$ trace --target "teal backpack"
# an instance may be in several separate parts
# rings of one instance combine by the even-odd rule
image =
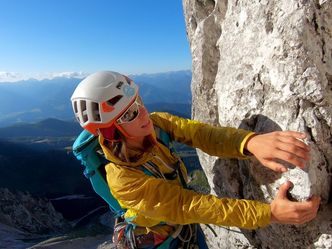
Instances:
[[[104,166],[108,163],[107,159],[99,152],[102,150],[98,140],[98,136],[95,136],[84,129],[80,134],[75,141],[73,145],[73,152],[76,157],[81,163],[84,167],[83,175],[89,179],[94,190],[97,194],[107,202],[109,206],[112,211],[116,216],[120,216],[124,214],[125,210],[121,208],[118,202],[113,196],[110,191],[106,179]]]
[[[81,163],[84,167],[84,171],[83,174],[89,179],[94,190],[97,194],[107,202],[110,208],[114,214],[118,217],[122,216],[126,210],[123,209],[118,202],[114,197],[109,189],[106,178],[105,165],[109,162],[104,156],[100,145],[98,140],[98,136],[95,136],[84,129],[80,134],[75,141],[73,145],[73,152],[76,157]],[[156,130],[157,137],[160,142],[169,148],[172,152],[176,150],[174,150],[170,136],[167,132],[158,127],[154,130]],[[150,172],[142,169],[146,175],[150,175]]]

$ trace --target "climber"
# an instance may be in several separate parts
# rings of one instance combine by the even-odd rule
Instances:
[[[287,182],[281,186],[275,198],[270,204],[252,200],[242,200],[226,198],[219,198],[213,195],[200,194],[186,188],[186,169],[181,159],[159,140],[155,130],[161,129],[167,132],[172,139],[199,149],[213,156],[246,159],[253,155],[266,167],[277,172],[284,172],[288,169],[279,163],[281,159],[302,169],[309,158],[309,147],[300,140],[305,138],[305,134],[293,131],[281,131],[262,134],[256,134],[249,131],[227,127],[216,127],[193,120],[181,118],[167,113],[148,113],[138,93],[138,87],[131,79],[116,72],[104,71],[87,76],[76,88],[71,99],[76,118],[82,127],[99,138],[99,142],[105,156],[110,161],[105,167],[108,186],[111,192],[125,210],[122,222],[115,227],[115,242],[128,248],[177,248],[189,244],[196,244],[201,248],[207,248],[205,242],[201,240],[202,233],[198,224],[209,224],[254,229],[267,226],[271,223],[290,224],[302,224],[315,218],[321,198],[314,196],[309,200],[301,202],[293,202],[287,199],[287,192],[292,183]],[[165,246],[165,242],[171,237],[171,245]]]

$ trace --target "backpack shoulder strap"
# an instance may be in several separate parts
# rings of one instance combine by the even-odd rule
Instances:
[[[176,150],[173,143],[174,142],[171,136],[168,132],[161,128],[157,126],[154,126],[156,134],[157,140],[167,147],[168,147],[172,154],[172,155],[178,159],[177,161],[177,165],[176,170],[178,172],[181,182],[181,183],[184,188],[188,188],[180,167],[180,163],[182,162],[183,163],[181,158],[176,151]]]
[[[157,141],[158,141],[168,148],[169,148],[172,154],[178,157],[173,142],[174,144],[174,141],[170,134],[168,132],[161,128],[157,126],[154,126],[155,131],[156,133]]]
[[[157,126],[154,126],[155,134],[156,132],[156,137],[158,141],[159,142],[161,143],[167,147],[169,147],[169,144],[173,142],[172,141],[170,134],[163,129]]]

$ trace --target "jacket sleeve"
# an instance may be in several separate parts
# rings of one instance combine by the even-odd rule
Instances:
[[[227,127],[218,127],[192,120],[174,116],[168,113],[152,113],[151,118],[156,125],[168,132],[169,132],[173,139],[177,141],[199,149],[213,156],[239,158],[247,158],[244,154],[244,147],[246,142],[254,133],[246,130]]]
[[[255,201],[221,198],[211,195],[205,195],[197,193],[193,191],[184,189],[180,186],[165,180],[148,176],[136,169],[125,169],[111,163],[106,167],[108,180],[112,193],[122,206],[135,211],[143,215],[152,219],[177,224],[202,223],[229,226],[235,226],[243,228],[252,229],[268,225],[270,220],[270,205]]]

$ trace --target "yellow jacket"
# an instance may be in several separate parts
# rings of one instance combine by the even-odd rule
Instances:
[[[270,221],[270,205],[255,201],[221,198],[211,195],[204,195],[182,188],[179,179],[171,180],[166,180],[146,175],[139,167],[147,161],[151,161],[158,166],[160,171],[164,173],[172,172],[171,166],[178,160],[172,156],[168,148],[159,143],[150,150],[142,154],[137,162],[131,163],[123,162],[112,154],[110,150],[104,145],[104,138],[100,136],[99,141],[107,158],[111,162],[106,166],[107,180],[112,193],[122,207],[126,209],[125,217],[138,226],[146,227],[148,231],[161,222],[165,222],[173,224],[183,224],[200,223],[239,227],[251,229],[268,225]],[[211,155],[222,157],[246,158],[243,152],[245,142],[254,133],[239,129],[222,127],[216,127],[196,121],[180,118],[167,113],[152,113],[150,116],[154,124],[169,133],[173,139],[199,149]],[[182,170],[186,176],[186,169],[182,164]]]

